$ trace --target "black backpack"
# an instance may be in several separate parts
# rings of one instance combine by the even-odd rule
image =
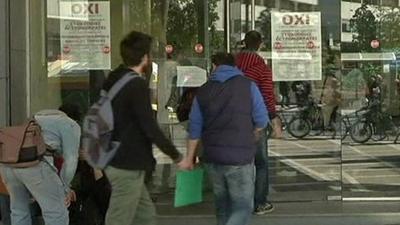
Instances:
[[[187,121],[189,118],[189,116],[191,109],[193,101],[196,95],[196,93],[198,89],[197,87],[192,87],[194,88],[189,88],[184,91],[179,101],[179,103],[177,109],[177,117],[180,122]]]

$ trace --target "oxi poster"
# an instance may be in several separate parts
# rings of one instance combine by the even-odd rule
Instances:
[[[273,12],[272,15],[271,27],[272,51],[272,58],[273,80],[276,81],[314,80],[321,80],[322,73],[321,50],[321,17],[320,12],[298,12],[294,13],[290,12]]]
[[[101,1],[81,1],[64,2],[60,1],[60,34],[62,65],[62,69],[67,70],[107,70],[111,68],[111,64],[110,19],[110,9],[109,2]]]

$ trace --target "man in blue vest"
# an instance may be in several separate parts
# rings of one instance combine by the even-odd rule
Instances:
[[[193,103],[189,121],[190,126],[189,131],[188,154],[180,168],[191,169],[195,158],[195,150],[201,138],[204,150],[203,157],[209,174],[212,180],[216,206],[218,225],[248,225],[253,211],[255,170],[254,161],[256,150],[256,141],[260,131],[269,123],[268,114],[261,94],[255,83],[245,77],[241,71],[235,67],[235,61],[233,55],[226,53],[218,53],[212,57],[213,71],[209,81],[199,89]]]

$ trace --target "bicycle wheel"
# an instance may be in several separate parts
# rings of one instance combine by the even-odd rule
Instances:
[[[400,139],[400,131],[399,131],[394,141],[394,144],[400,144],[400,143],[398,143]]]
[[[372,125],[365,121],[357,121],[350,129],[350,135],[353,141],[359,143],[364,143],[370,139],[372,135]]]
[[[288,124],[287,129],[288,127],[288,133],[297,138],[302,138],[306,136],[310,133],[311,129],[311,122],[302,118],[298,117],[294,117]]]
[[[349,129],[347,125],[347,121],[345,120],[348,118],[342,118],[340,124],[339,123],[340,128],[336,130],[340,130],[340,134],[341,138],[342,141],[346,139],[347,135],[348,135]]]

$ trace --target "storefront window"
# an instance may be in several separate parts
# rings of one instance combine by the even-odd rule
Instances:
[[[353,199],[365,197],[387,197],[400,196],[398,191],[392,184],[398,182],[396,174],[397,167],[393,160],[399,157],[397,145],[390,145],[395,141],[399,134],[400,99],[399,94],[396,90],[396,80],[399,70],[397,65],[399,41],[393,37],[393,29],[396,29],[400,15],[394,6],[398,7],[398,0],[395,4],[388,1],[364,1],[364,4],[358,4],[352,15],[348,13],[352,8],[342,8],[342,15],[347,15],[350,22],[351,35],[347,35],[347,30],[342,35],[342,45],[346,46],[341,52],[342,70],[342,120],[343,138],[342,142],[343,172],[348,178],[343,178],[343,197]]]
[[[167,60],[167,56],[181,60],[187,60],[191,58],[205,70],[208,66],[205,58],[211,54],[210,47],[215,51],[224,49],[223,10],[223,2],[215,0],[203,1],[169,1],[159,0],[137,1],[103,1],[47,0],[46,41],[45,47],[47,58],[47,74],[42,74],[38,77],[32,78],[32,89],[41,91],[31,97],[32,112],[45,108],[56,108],[64,102],[74,102],[78,104],[85,110],[97,97],[103,81],[110,70],[121,63],[118,46],[119,42],[123,36],[131,30],[135,30],[150,34],[154,37],[153,54],[154,61]],[[166,46],[172,46],[172,54],[166,54]],[[195,49],[196,43],[202,49],[198,53]]]
[[[153,108],[163,130],[181,150],[185,150],[186,127],[179,123],[176,112],[179,100],[185,91],[199,86],[206,81],[210,70],[209,57],[215,52],[228,49],[234,53],[242,50],[244,35],[254,26],[262,35],[263,43],[259,53],[272,70],[278,110],[284,129],[284,139],[269,141],[271,189],[271,200],[319,200],[348,198],[400,196],[397,186],[400,181],[398,173],[399,146],[393,143],[399,135],[400,108],[399,59],[400,39],[397,34],[400,29],[399,0],[368,1],[364,0],[289,0],[255,1],[253,13],[251,0],[207,0],[203,1],[193,0],[111,0],[84,1],[74,0],[46,0],[47,13],[46,24],[46,37],[42,39],[46,62],[46,70],[32,72],[30,87],[31,92],[30,101],[32,113],[45,108],[58,108],[62,103],[71,102],[78,104],[84,113],[97,98],[104,80],[109,72],[121,63],[118,46],[123,36],[134,29],[154,36],[153,54],[153,74],[150,80]],[[160,163],[170,162],[161,156]],[[256,21],[251,21],[254,12]]]

